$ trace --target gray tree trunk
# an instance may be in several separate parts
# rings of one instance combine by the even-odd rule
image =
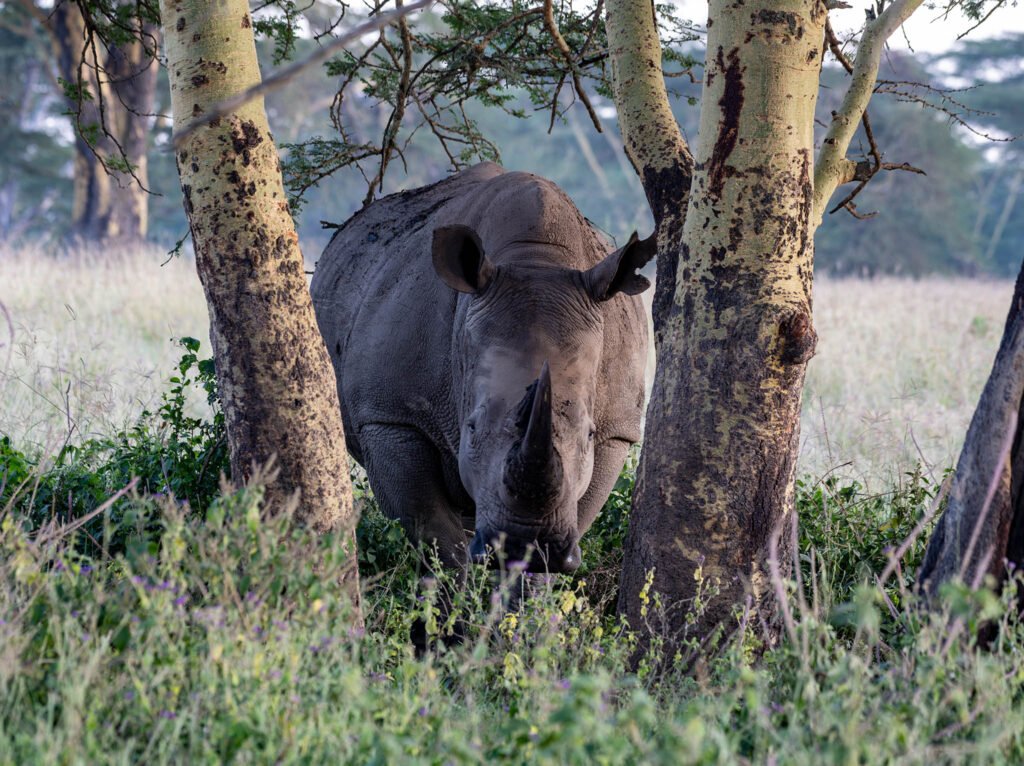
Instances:
[[[924,561],[918,575],[918,583],[925,593],[934,594],[944,582],[959,579],[974,587],[981,585],[986,575],[991,575],[997,584],[1005,579],[1007,561],[1019,567],[1024,559],[1024,508],[1021,503],[1024,484],[1024,451],[1021,444],[1024,421],[1024,269],[1023,264],[1016,284],[1002,340],[990,375],[971,421],[949,493],[946,507],[929,542]]]

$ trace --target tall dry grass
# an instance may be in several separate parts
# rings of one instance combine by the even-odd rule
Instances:
[[[920,461],[937,476],[954,463],[978,398],[991,369],[1012,294],[1012,282],[934,277],[918,280],[890,278],[870,281],[818,279],[815,289],[814,318],[819,337],[817,353],[809,367],[804,397],[800,469],[817,477],[832,469],[870,485],[889,486],[897,475]]]
[[[208,321],[203,293],[190,260],[168,258],[158,248],[129,252],[76,249],[57,257],[33,248],[0,252],[0,303],[5,307],[10,326],[0,315],[0,428],[21,446],[35,445],[49,452],[69,438],[73,440],[110,431],[131,421],[144,408],[154,406],[180,351],[170,339],[190,335],[207,340]]]
[[[896,475],[922,460],[937,474],[954,461],[975,404],[993,360],[1012,289],[1010,282],[932,278],[922,280],[890,279],[867,281],[818,279],[815,294],[815,321],[819,336],[818,352],[809,366],[802,427],[800,472],[819,476],[831,470],[883,487]],[[0,253],[0,300],[11,319],[13,346],[0,316],[0,430],[18,443],[53,450],[69,437],[75,439],[120,427],[156,402],[180,352],[169,339],[192,335],[207,344],[208,319],[203,294],[190,260],[172,259],[157,249],[126,253],[78,250],[56,258],[35,248]]]

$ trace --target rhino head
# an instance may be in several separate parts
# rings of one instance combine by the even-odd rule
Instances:
[[[549,245],[525,243],[505,252],[498,266],[487,257],[477,233],[465,226],[447,226],[434,230],[433,261],[438,276],[453,289],[471,296],[453,340],[453,374],[460,430],[458,457],[460,479],[475,504],[477,522],[469,553],[474,560],[484,560],[488,546],[501,550],[507,561],[528,559],[530,571],[571,572],[580,565],[578,503],[590,485],[594,465],[599,367],[603,350],[603,315],[600,305],[618,293],[637,294],[650,287],[647,279],[636,273],[655,253],[654,237],[640,242],[636,237],[586,271],[556,266],[550,257],[530,257]]]

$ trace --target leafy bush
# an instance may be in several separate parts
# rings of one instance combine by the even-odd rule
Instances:
[[[1000,600],[952,588],[943,609],[925,615],[908,608],[897,615],[901,639],[894,645],[879,637],[880,603],[857,594],[851,636],[793,602],[794,636],[758,655],[752,626],[687,669],[650,663],[631,673],[627,661],[637,645],[634,637],[594,602],[584,581],[540,580],[519,612],[502,609],[502,594],[517,586],[514,575],[495,584],[488,574],[475,568],[453,601],[468,630],[465,643],[416,661],[407,638],[412,620],[424,617],[440,632],[436,594],[453,585],[442,576],[434,589],[417,589],[414,578],[373,579],[364,596],[365,628],[359,625],[336,583],[348,552],[339,538],[311,534],[262,504],[262,491],[256,483],[214,500],[205,514],[189,513],[166,497],[126,501],[153,524],[125,535],[131,542],[117,555],[90,554],[70,536],[43,541],[31,537],[10,513],[0,526],[0,762],[165,762],[518,763],[754,763],[1015,762],[1024,756],[1024,725],[1018,659],[1024,648],[1024,628],[1017,621],[1013,587]],[[986,652],[969,638],[980,618],[1000,621],[999,640]]]

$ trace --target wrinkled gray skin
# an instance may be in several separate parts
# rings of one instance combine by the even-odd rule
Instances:
[[[336,371],[348,450],[365,468],[383,513],[400,521],[414,542],[436,542],[443,563],[456,566],[483,556],[488,545],[500,548],[510,561],[529,555],[532,571],[568,571],[580,565],[579,536],[589,528],[614,485],[630,446],[640,438],[648,328],[639,295],[650,283],[635,272],[654,255],[653,241],[636,241],[612,253],[563,192],[548,180],[484,163],[434,185],[384,198],[355,215],[337,233],[320,258],[311,286],[316,315]]]

